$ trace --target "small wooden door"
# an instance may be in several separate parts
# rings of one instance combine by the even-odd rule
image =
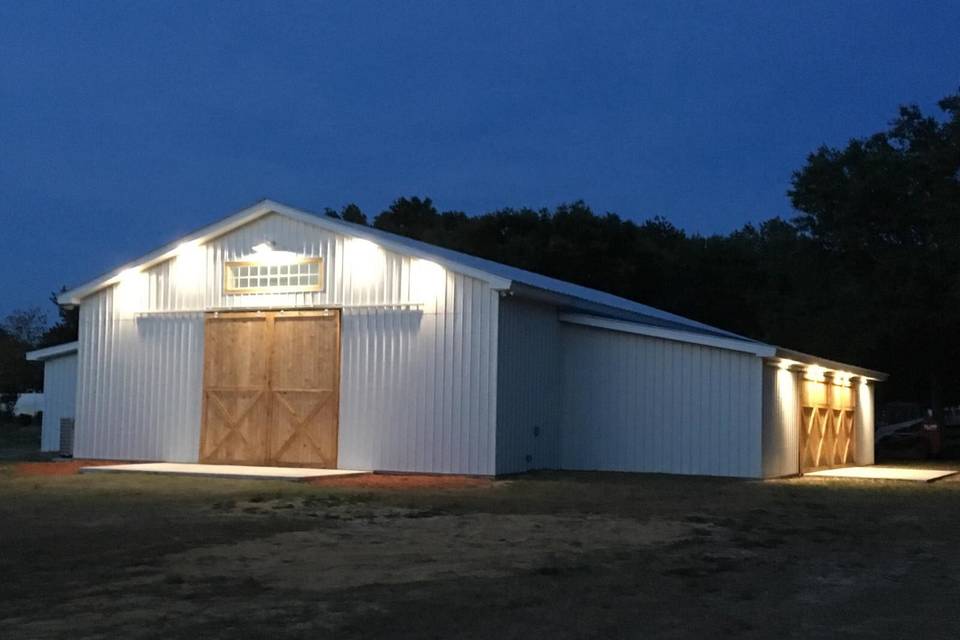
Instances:
[[[855,420],[855,395],[851,387],[838,386],[830,383],[804,380],[801,387],[800,446],[800,469],[801,473],[819,469],[851,465],[855,463],[855,445],[856,441]]]
[[[212,314],[206,318],[205,336],[203,411],[200,456],[202,463],[317,466],[336,468],[337,458],[340,351],[339,347],[340,317],[337,311],[289,311],[285,312],[236,312]]]

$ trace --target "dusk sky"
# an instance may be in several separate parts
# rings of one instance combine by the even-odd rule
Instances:
[[[3,240],[1,313],[36,304],[55,315],[47,295],[61,285],[75,285],[264,197],[314,211],[355,201],[371,218],[400,195],[431,196],[439,208],[478,213],[506,206],[548,207],[578,199],[638,221],[659,214],[688,231],[722,234],[751,221],[792,214],[785,194],[792,172],[821,144],[837,145],[884,128],[901,103],[915,102],[932,112],[938,99],[960,88],[960,2],[828,2],[640,3],[316,2],[31,2],[0,0],[0,216]]]

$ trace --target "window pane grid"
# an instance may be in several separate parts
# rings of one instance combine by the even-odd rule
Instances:
[[[298,291],[322,291],[322,258],[310,258],[286,264],[255,264],[243,262],[229,262],[225,264],[224,281],[224,288],[227,293],[278,293]]]

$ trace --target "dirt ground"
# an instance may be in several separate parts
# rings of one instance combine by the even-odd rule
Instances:
[[[650,475],[543,473],[499,481],[391,476],[303,484],[137,475],[81,475],[38,473],[38,467],[0,464],[0,638],[540,638],[957,638],[960,634],[960,479],[928,484],[800,479],[762,482]]]

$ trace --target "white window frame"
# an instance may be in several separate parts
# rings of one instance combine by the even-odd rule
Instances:
[[[252,294],[306,292],[320,292],[324,290],[325,274],[323,257],[303,257],[276,263],[251,260],[227,261],[224,265],[223,285],[225,294]],[[289,267],[317,264],[316,284],[270,285],[242,286],[237,284],[237,280],[253,277],[259,279],[275,279],[295,277],[299,278],[310,274],[289,274]],[[254,268],[258,270],[257,275],[250,275],[238,276],[236,272],[240,268]],[[264,274],[258,273],[262,269],[267,269],[268,273]],[[276,269],[275,273],[268,272],[272,269]]]

